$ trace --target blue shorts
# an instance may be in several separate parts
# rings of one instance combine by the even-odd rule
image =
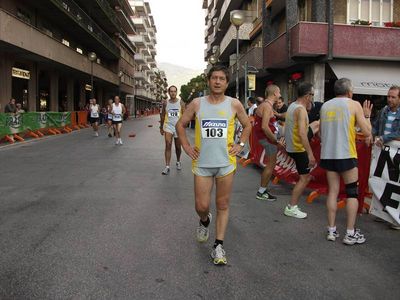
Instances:
[[[232,164],[227,166],[214,168],[194,167],[192,167],[192,171],[195,175],[203,177],[213,177],[220,178],[228,175],[236,171],[236,166]]]

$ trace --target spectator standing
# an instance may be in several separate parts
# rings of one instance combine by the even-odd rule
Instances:
[[[254,114],[254,112],[257,107],[256,99],[252,97],[249,97],[247,102],[248,106],[248,116],[253,116]]]
[[[22,107],[21,103],[17,103],[16,106],[16,113],[25,113],[25,111]]]
[[[16,113],[17,111],[16,104],[15,104],[16,102],[14,98],[11,98],[9,102],[5,107],[5,113]]]

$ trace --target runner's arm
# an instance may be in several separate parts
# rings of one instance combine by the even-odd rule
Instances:
[[[248,140],[250,135],[251,129],[251,124],[249,120],[249,118],[243,106],[239,100],[235,100],[234,105],[236,111],[237,117],[243,128],[243,129],[240,142],[246,143]]]
[[[356,122],[357,126],[361,129],[361,131],[367,140],[371,137],[371,129],[372,127],[370,121],[370,117],[373,105],[367,100],[364,101],[363,106],[362,108],[361,105],[358,101],[353,101],[354,106],[355,104],[355,112]],[[364,117],[367,116],[368,118]]]
[[[308,139],[308,130],[307,113],[305,109],[301,107],[297,109],[295,113],[297,113],[297,119],[299,131],[300,138],[301,142],[305,149],[307,153],[309,160],[309,164],[312,166],[316,165],[315,164],[315,158]]]
[[[264,133],[265,133],[269,140],[277,144],[277,140],[275,135],[274,135],[269,127],[269,120],[273,114],[272,110],[267,106],[265,106],[263,110],[262,119],[262,129]]]
[[[158,128],[163,129],[165,117],[166,109],[166,103],[167,102],[163,101],[161,114],[160,117],[160,127]]]

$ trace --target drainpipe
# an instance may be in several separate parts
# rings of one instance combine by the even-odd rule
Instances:
[[[333,47],[334,27],[334,13],[333,0],[327,0],[327,5],[326,10],[327,8],[326,16],[327,14],[328,30],[328,51],[327,60],[332,60],[333,58]]]

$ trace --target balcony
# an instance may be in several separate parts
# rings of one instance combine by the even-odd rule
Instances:
[[[154,49],[150,49],[151,55],[156,56],[157,55],[157,51],[155,47]]]
[[[101,57],[109,59],[117,59],[121,55],[118,47],[112,38],[99,27],[96,22],[92,19],[72,0],[51,0],[49,1],[35,1],[35,7],[49,18],[49,22],[53,23],[61,27],[69,36],[73,37],[88,49],[95,49],[97,54]]]
[[[141,66],[142,70],[147,71],[151,70],[151,69],[148,63],[143,63],[145,64],[141,64]]]
[[[146,59],[143,54],[139,53],[136,53],[134,57],[135,61],[139,64],[144,64],[146,63]]]
[[[115,9],[119,16],[119,18],[121,22],[121,26],[124,31],[129,34],[134,34],[136,33],[136,29],[134,24],[131,19],[131,18],[128,14],[128,12],[125,12],[122,7],[118,6],[116,6]]]
[[[141,33],[146,31],[146,29],[144,19],[143,17],[132,17],[132,20],[134,25],[138,32],[142,32]]]
[[[244,66],[245,62],[247,62],[249,67],[253,67],[257,69],[258,71],[257,76],[262,77],[264,73],[263,68],[263,48],[261,47],[253,47],[255,48],[251,48],[248,52],[241,56],[240,55],[239,64],[240,66]],[[236,71],[236,63],[235,63],[230,66],[230,70],[231,76],[230,83],[234,82],[235,81]],[[244,69],[240,68],[239,74],[239,78],[243,78],[244,76]]]
[[[400,33],[400,29],[394,28],[363,26],[359,26],[340,24],[335,24],[333,38],[333,57],[338,58],[352,58],[363,59],[386,60],[397,60],[400,56],[400,47],[387,47],[387,41],[399,39]],[[285,33],[280,36],[267,45],[264,49],[264,67],[269,68],[286,68],[294,64],[296,60],[307,58],[317,58],[323,56],[328,55],[328,24],[322,23],[301,22],[290,29],[291,35],[291,44],[290,57],[287,52],[287,34]],[[294,61],[289,60],[290,58]]]
[[[134,8],[135,12],[142,16],[146,15],[146,9],[145,5],[144,0],[137,0],[133,1],[129,1],[129,4]]]
[[[229,55],[230,55],[236,51],[236,37],[237,31],[235,26],[231,25],[229,29],[222,40],[220,46],[220,56],[221,60],[225,60],[228,59]],[[239,29],[239,40],[250,40],[250,32],[252,31],[253,25],[252,23],[245,22]]]
[[[148,33],[146,32],[141,34],[143,35],[141,36],[143,36],[145,41],[148,42],[150,42],[150,37]]]
[[[144,37],[140,35],[129,35],[129,39],[138,47],[144,47],[146,45],[145,42]]]
[[[145,47],[145,48],[141,50],[141,54],[142,54],[147,57],[151,55],[150,51],[149,51],[148,47]]]
[[[138,80],[146,80],[147,78],[147,76],[146,76],[144,71],[136,71],[134,74],[134,78]]]

